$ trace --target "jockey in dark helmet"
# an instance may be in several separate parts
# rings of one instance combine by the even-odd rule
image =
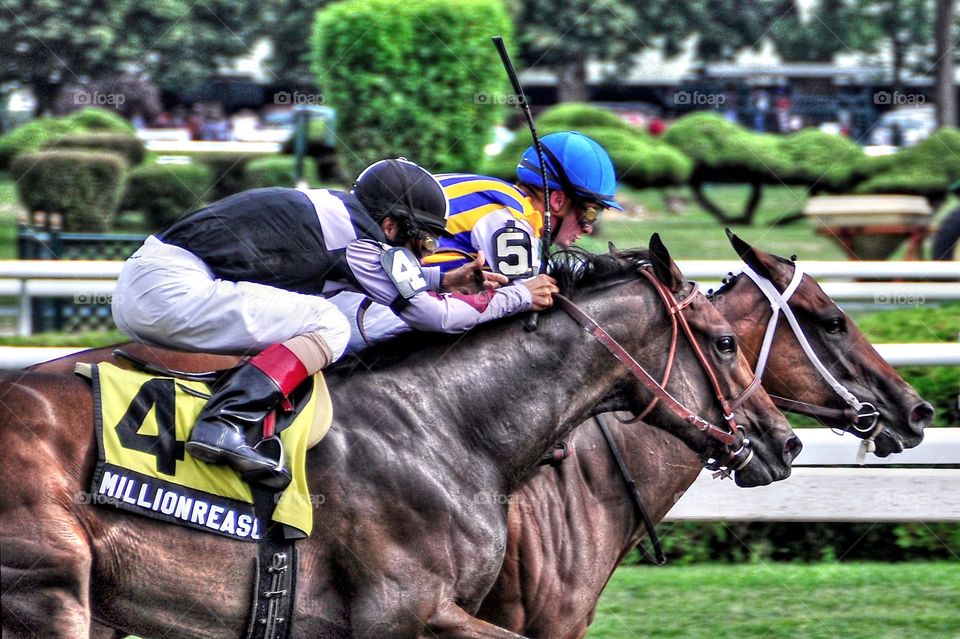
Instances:
[[[351,328],[343,314],[325,298],[343,290],[357,290],[389,308],[410,327],[427,331],[460,332],[486,321],[551,304],[556,284],[544,277],[481,296],[438,294],[443,287],[455,289],[475,280],[475,265],[441,275],[438,268],[420,268],[419,259],[443,232],[449,204],[439,184],[427,171],[403,158],[377,162],[360,174],[351,193],[320,189],[265,188],[238,193],[185,216],[146,242],[124,265],[113,300],[113,315],[119,329],[139,341],[180,349],[255,355],[217,386],[200,415],[186,446],[191,455],[209,463],[227,463],[249,480],[280,490],[291,481],[286,468],[256,450],[263,419],[306,378],[337,360],[346,348]]]

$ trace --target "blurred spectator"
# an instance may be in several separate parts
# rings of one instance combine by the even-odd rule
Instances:
[[[648,131],[651,135],[658,136],[662,134],[665,130],[666,126],[664,122],[661,118],[657,116],[653,116],[649,121],[648,126]]]
[[[766,121],[768,112],[770,108],[770,97],[768,92],[764,89],[759,89],[754,94],[754,105],[755,109],[754,126],[754,130],[758,132],[764,132],[766,129]]]
[[[775,105],[778,128],[780,133],[786,133],[790,131],[790,123],[792,103],[785,87],[778,88],[778,95],[776,99]]]

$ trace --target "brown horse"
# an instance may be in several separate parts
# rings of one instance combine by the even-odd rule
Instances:
[[[518,637],[473,616],[500,570],[506,538],[507,507],[504,500],[553,442],[598,410],[638,410],[651,398],[596,341],[560,311],[543,314],[539,332],[526,335],[518,318],[459,338],[412,336],[413,345],[393,345],[406,357],[372,369],[330,371],[327,378],[334,405],[341,408],[326,439],[308,454],[311,491],[324,495],[312,537],[300,543],[300,585],[291,635],[299,637]],[[0,530],[3,625],[4,637],[86,638],[92,622],[142,636],[237,637],[247,622],[255,546],[81,503],[75,498],[86,490],[95,460],[91,398],[87,382],[69,373],[74,362],[108,359],[102,349],[9,376],[0,385],[0,458],[5,489],[0,494]],[[578,303],[644,366],[661,367],[672,326],[656,288],[638,274],[635,256],[594,256],[568,268]],[[800,443],[762,390],[742,407],[736,419],[753,441],[754,459],[735,474],[739,484],[754,485],[785,478]],[[728,325],[703,296],[697,296],[684,312],[724,396],[737,396],[750,382],[750,372]],[[676,353],[671,393],[693,411],[714,423],[725,423],[708,377],[685,344]],[[721,456],[721,447],[666,409],[662,400],[648,419],[675,434],[702,456]],[[659,279],[676,295],[686,297],[691,289],[658,245],[654,261]],[[162,363],[184,369],[210,368],[211,358],[169,354]]]
[[[504,565],[496,584],[484,601],[478,616],[526,636],[571,639],[585,636],[602,589],[625,554],[635,547],[646,531],[598,425],[590,419],[573,432],[570,441],[576,453],[559,468],[537,468],[510,498],[508,542]],[[836,378],[859,397],[880,409],[883,429],[877,439],[877,454],[883,455],[917,445],[932,417],[932,408],[888,366],[853,323],[809,276],[805,276],[789,302],[814,350]],[[653,520],[658,522],[701,473],[701,463],[689,449],[670,435],[642,424],[621,425],[609,415],[602,415],[622,452]],[[762,385],[771,394],[799,400],[811,405],[843,409],[844,404],[807,358],[785,321],[778,326]],[[713,298],[718,308],[733,325],[751,363],[755,365],[771,310],[764,295],[747,275],[738,275]],[[783,292],[793,280],[795,265],[735,241],[734,245],[752,271],[762,273]],[[864,438],[869,433],[842,421],[828,421],[830,426],[852,430]]]

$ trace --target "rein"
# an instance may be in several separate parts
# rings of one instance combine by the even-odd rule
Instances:
[[[663,301],[674,324],[682,327],[700,363],[708,377],[724,412],[724,418],[730,430],[723,429],[697,415],[681,404],[656,380],[612,337],[591,317],[568,298],[559,294],[553,295],[557,305],[598,341],[619,361],[627,368],[634,377],[654,395],[654,401],[662,401],[668,410],[703,433],[725,445],[731,451],[727,459],[722,462],[707,460],[706,467],[711,470],[716,470],[725,476],[746,466],[754,458],[749,439],[744,436],[743,429],[735,421],[733,412],[722,393],[716,376],[695,339],[682,311],[692,302],[699,290],[695,284],[688,296],[676,303],[672,295],[645,267],[639,271],[651,282]],[[667,366],[671,367],[675,349],[671,346],[671,360]]]
[[[788,302],[799,287],[804,274],[800,265],[796,263],[793,277],[782,294],[776,288],[770,280],[759,275],[748,266],[744,266],[742,272],[749,277],[766,297],[772,309],[772,316],[768,322],[762,343],[754,378],[749,387],[733,403],[734,409],[742,404],[748,391],[760,384],[770,353],[780,313],[784,315],[794,335],[809,361],[821,377],[850,408],[837,409],[770,395],[775,405],[782,409],[816,418],[830,419],[843,422],[849,422],[853,429],[861,433],[871,433],[864,441],[863,452],[872,452],[873,441],[883,428],[878,424],[879,412],[872,403],[859,401],[824,365],[813,350]],[[860,419],[870,419],[869,424],[865,428],[860,426]]]

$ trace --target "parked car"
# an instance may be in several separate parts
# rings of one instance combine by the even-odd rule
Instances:
[[[869,137],[869,144],[884,146],[911,146],[930,136],[936,130],[936,120],[935,107],[931,105],[899,108],[882,114],[877,123],[871,131]]]

